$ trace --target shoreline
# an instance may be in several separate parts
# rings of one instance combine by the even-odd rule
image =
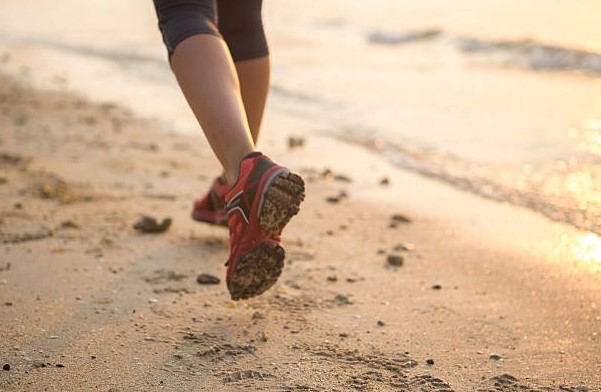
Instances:
[[[231,304],[223,284],[207,288],[194,282],[198,273],[209,273],[223,279],[223,261],[227,256],[227,231],[193,222],[188,216],[192,200],[206,188],[219,167],[202,138],[162,131],[156,121],[140,119],[116,105],[94,103],[70,94],[32,90],[3,76],[2,167],[6,174],[0,190],[5,205],[2,209],[1,306],[1,357],[12,369],[1,373],[0,385],[9,390],[63,389],[167,390],[421,390],[515,390],[536,391],[539,387],[600,390],[601,314],[601,278],[598,265],[582,263],[572,247],[584,233],[522,209],[487,201],[394,167],[370,151],[321,136],[308,135],[304,147],[288,151],[286,137],[302,134],[304,121],[276,113],[269,115],[261,146],[278,161],[300,172],[308,182],[308,197],[303,209],[284,234],[287,268],[276,286],[258,299]],[[141,214],[173,217],[175,223],[164,235],[139,235],[130,228]],[[405,259],[403,267],[387,266],[386,255],[399,252]],[[391,225],[392,214],[406,214],[413,222]],[[321,174],[326,168],[352,181],[337,181]],[[350,196],[333,205],[324,200],[345,191]],[[411,251],[394,251],[401,242],[414,245]],[[288,134],[275,134],[275,129],[287,129]],[[386,176],[389,186],[378,184]]]

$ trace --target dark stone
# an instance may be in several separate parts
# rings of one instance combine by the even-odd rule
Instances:
[[[197,276],[197,283],[205,285],[208,284],[217,284],[221,283],[219,278],[212,275],[204,273]]]
[[[336,282],[338,280],[337,276],[333,275],[327,277],[327,281],[332,282]]]
[[[432,287],[433,290],[441,290],[442,288],[443,287],[439,284],[434,284]]]
[[[427,359],[426,362],[426,364],[430,365],[434,365],[434,360],[432,359]]]
[[[410,218],[404,215],[400,214],[395,214],[390,217],[391,221],[399,223],[411,223],[412,221]]]
[[[494,354],[490,354],[489,358],[492,360],[493,360],[497,361],[502,359],[502,357],[500,355],[496,354],[492,353]]]
[[[3,370],[6,371],[10,371],[11,367],[11,365],[7,363],[3,365]]]
[[[381,320],[378,320],[377,323],[378,326],[385,326],[385,322]]]
[[[143,233],[147,233],[156,234],[165,232],[170,226],[172,222],[172,218],[165,218],[159,225],[156,219],[152,217],[147,216],[143,216],[138,222],[134,224],[133,228]]]
[[[55,366],[58,368],[64,368],[65,366],[63,364],[59,363],[58,362]]]
[[[390,265],[399,267],[404,265],[404,260],[402,256],[393,254],[389,254],[387,258],[387,263]]]

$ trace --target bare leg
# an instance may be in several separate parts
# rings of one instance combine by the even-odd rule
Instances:
[[[266,102],[269,91],[270,75],[270,59],[268,55],[260,58],[236,62],[235,64],[240,84],[241,94],[248,122],[254,143],[257,143]]]
[[[186,39],[177,46],[171,58],[171,66],[181,88],[189,104],[200,124],[210,145],[224,168],[225,177],[229,184],[234,184],[238,177],[239,163],[244,156],[256,149],[250,131],[240,91],[240,85],[230,53],[225,43],[220,38],[206,34],[199,34]]]

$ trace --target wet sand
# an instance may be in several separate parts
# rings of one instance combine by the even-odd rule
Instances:
[[[226,229],[195,223],[189,217],[192,200],[206,190],[219,168],[203,138],[170,132],[155,120],[138,118],[116,104],[91,102],[69,93],[35,90],[0,75],[0,349],[0,390],[17,391],[99,390],[104,391],[162,390],[389,391],[601,391],[601,269],[578,250],[578,241],[587,234],[527,211],[481,199],[392,167],[374,153],[320,136],[307,137],[302,146],[289,150],[288,141],[303,125],[272,118],[269,129],[289,129],[291,134],[266,132],[262,148],[276,159],[302,174],[308,182],[307,199],[301,212],[284,233],[287,265],[277,285],[261,297],[242,302],[230,302],[223,280],[229,243]],[[140,234],[131,227],[144,215],[173,218],[173,225],[163,234]],[[219,284],[199,285],[196,277],[204,272],[222,279]]]

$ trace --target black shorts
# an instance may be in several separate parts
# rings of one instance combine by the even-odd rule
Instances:
[[[234,61],[241,61],[266,56],[269,52],[262,22],[262,0],[154,0],[155,9],[157,14],[159,27],[170,58],[178,44],[187,38],[199,34],[210,34],[224,39],[228,46]]]

